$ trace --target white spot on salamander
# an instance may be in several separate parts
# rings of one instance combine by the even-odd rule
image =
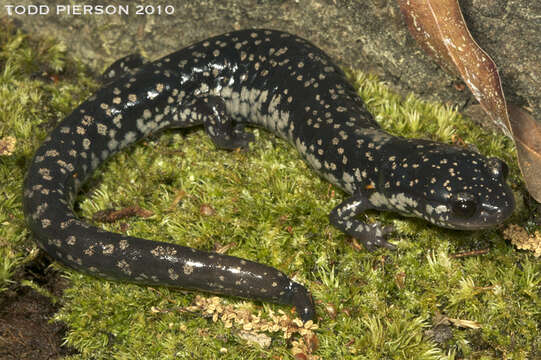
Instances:
[[[385,207],[389,202],[387,198],[383,195],[381,193],[375,192],[369,198],[369,202],[375,207],[382,208],[380,207]]]

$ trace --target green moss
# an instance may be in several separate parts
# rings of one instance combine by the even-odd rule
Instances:
[[[14,154],[7,156],[0,156],[0,291],[5,290],[10,283],[17,270],[33,259],[37,251],[30,240],[28,231],[25,225],[21,207],[22,181],[25,169],[25,165],[40,142],[57,119],[61,117],[89,94],[85,87],[90,83],[82,71],[82,67],[71,61],[66,60],[64,46],[54,41],[32,39],[5,23],[0,24],[0,139],[10,136],[17,140]],[[53,81],[66,65],[70,66],[71,75],[63,74],[57,82]]]
[[[394,214],[369,213],[368,220],[393,224],[399,231],[390,239],[399,246],[396,252],[381,250],[371,253],[356,250],[350,239],[329,225],[326,215],[345,195],[314,175],[291,146],[264,131],[255,129],[256,141],[247,152],[217,151],[201,129],[190,131],[170,131],[133,146],[108,161],[85,186],[79,201],[80,215],[90,219],[96,211],[134,205],[153,211],[150,218],[133,218],[99,226],[112,231],[211,250],[227,247],[227,253],[273,265],[308,286],[317,301],[319,347],[315,354],[324,359],[418,358],[422,359],[485,358],[534,358],[540,355],[541,308],[540,285],[541,264],[527,253],[517,251],[502,239],[500,229],[475,232],[458,232],[437,228],[419,220],[403,218]],[[238,330],[181,309],[191,304],[196,293],[160,287],[147,287],[95,279],[59,266],[73,284],[64,294],[62,308],[56,318],[68,324],[67,343],[81,351],[73,359],[131,359],[136,358],[243,359],[292,358],[287,341],[277,334],[268,350],[250,345],[236,335]],[[21,185],[25,168],[33,152],[54,124],[97,87],[75,62],[68,61],[63,48],[53,42],[37,42],[13,31],[0,31],[2,72],[0,79],[0,136],[15,136],[18,141],[14,155],[0,158],[0,283],[5,289],[17,269],[34,256],[36,249],[24,224],[21,208]],[[421,137],[450,142],[460,139],[484,153],[505,159],[511,166],[511,180],[518,192],[523,190],[511,142],[500,135],[486,133],[445,105],[422,102],[411,95],[402,99],[375,78],[351,70],[350,76],[378,121],[391,132],[411,137]],[[436,323],[442,317],[476,322],[482,328],[471,329]],[[255,313],[290,308],[247,301],[245,305]],[[488,248],[487,254],[454,258],[453,253]],[[523,209],[514,214],[514,222],[522,223],[525,215]],[[60,77],[56,82],[40,75],[45,71]],[[201,212],[202,205],[216,210],[211,216]],[[173,201],[180,191],[187,193],[178,204]],[[233,298],[224,298],[224,302],[243,302]],[[439,343],[429,337],[438,332]]]

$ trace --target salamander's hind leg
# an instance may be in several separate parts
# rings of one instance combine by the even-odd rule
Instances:
[[[203,121],[207,133],[218,148],[231,150],[238,148],[247,148],[249,143],[254,141],[254,135],[244,131],[244,124],[238,123],[230,117],[226,110],[225,103],[223,99],[217,96],[206,96],[198,99],[195,104],[195,110],[203,115]]]
[[[361,241],[364,246],[370,251],[374,250],[378,247],[384,247],[391,250],[396,248],[396,246],[386,241],[386,236],[394,230],[392,226],[381,227],[380,223],[370,224],[365,224],[354,217],[365,211],[374,208],[363,194],[355,194],[345,200],[331,211],[329,218],[332,225],[349,235]]]
[[[123,57],[116,61],[107,68],[101,76],[103,84],[107,84],[113,82],[127,73],[133,73],[143,65],[147,62],[140,54],[136,53]]]

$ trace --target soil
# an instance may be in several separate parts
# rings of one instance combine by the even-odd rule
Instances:
[[[77,350],[62,345],[66,330],[65,324],[58,322],[49,321],[61,306],[60,302],[52,303],[51,297],[41,294],[31,287],[17,285],[0,294],[0,360],[21,360],[30,359],[34,360],[49,359],[56,359],[68,355],[76,354]],[[24,268],[14,278],[16,284],[23,280],[30,280],[41,286],[52,294],[54,298],[61,299],[62,292],[69,285],[68,281],[61,277],[59,272],[52,270],[48,267],[50,262],[45,256],[41,256]]]

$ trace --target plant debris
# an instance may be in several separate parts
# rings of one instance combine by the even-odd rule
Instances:
[[[519,249],[524,250],[528,250],[534,252],[534,257],[541,257],[541,233],[539,230],[535,231],[533,235],[530,235],[525,229],[518,225],[514,224],[510,224],[503,232],[504,237],[508,240],[515,246]]]
[[[263,347],[269,347],[272,339],[264,333],[277,333],[281,332],[284,339],[290,339],[295,334],[301,335],[301,337],[291,341],[292,346],[291,351],[297,358],[311,360],[319,360],[320,357],[312,354],[318,347],[317,335],[313,331],[318,329],[318,325],[311,320],[304,323],[298,318],[292,319],[281,310],[276,314],[271,310],[269,314],[269,319],[263,318],[259,312],[257,315],[252,314],[249,310],[228,304],[224,304],[221,298],[217,297],[212,297],[208,298],[198,295],[195,299],[195,305],[189,306],[183,309],[184,311],[195,312],[202,312],[204,316],[212,318],[213,322],[222,321],[225,328],[239,328],[238,336],[246,340],[250,343],[256,343]]]
[[[12,155],[15,148],[16,142],[16,138],[11,136],[5,136],[7,137],[0,138],[0,156],[7,156]]]
[[[130,206],[118,210],[112,209],[98,211],[93,215],[92,220],[99,222],[104,222],[109,223],[117,221],[124,218],[137,216],[145,218],[152,216],[153,212],[149,210],[144,209],[138,206]]]

